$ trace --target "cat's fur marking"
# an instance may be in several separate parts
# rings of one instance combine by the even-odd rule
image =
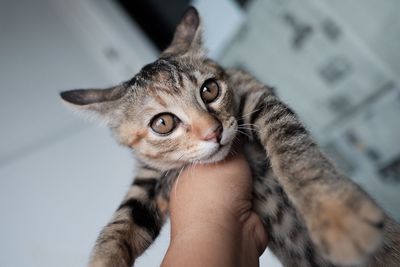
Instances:
[[[400,266],[400,230],[398,224],[384,213],[366,193],[348,179],[340,174],[322,153],[294,112],[277,97],[271,88],[267,87],[245,72],[236,70],[225,70],[213,61],[205,57],[202,49],[200,19],[195,8],[189,8],[178,26],[171,44],[161,55],[160,59],[146,66],[129,81],[105,90],[76,90],[62,93],[61,98],[78,109],[94,112],[105,118],[118,142],[134,149],[139,162],[137,175],[120,206],[99,236],[90,261],[90,266],[131,266],[135,260],[156,238],[168,213],[168,201],[172,183],[184,166],[196,161],[209,162],[221,160],[227,154],[235,136],[240,131],[246,139],[245,153],[250,163],[254,180],[254,209],[259,215],[269,234],[269,247],[285,266]],[[149,127],[148,123],[153,116],[163,112],[172,113],[180,119],[180,125],[167,137],[157,136]],[[199,89],[206,80],[211,78],[218,82],[220,95],[213,103],[205,104],[199,95]],[[206,141],[203,136],[220,124],[223,129],[220,144]]]

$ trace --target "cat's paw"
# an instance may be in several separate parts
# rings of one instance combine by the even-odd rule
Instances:
[[[344,265],[358,266],[363,265],[382,243],[384,222],[384,214],[373,202],[364,198],[357,203],[348,203],[346,204],[342,201],[334,199],[323,204],[317,219],[311,230],[313,239],[325,257],[330,261],[337,264]]]

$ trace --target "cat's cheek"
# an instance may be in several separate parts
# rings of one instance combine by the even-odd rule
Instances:
[[[225,146],[231,143],[235,137],[236,133],[236,124],[235,127],[232,127],[225,129],[222,135],[221,142],[221,144]]]
[[[217,156],[217,159],[215,160],[219,161],[225,159],[228,155],[231,149],[231,145],[227,145],[223,147],[222,147]]]
[[[148,135],[148,130],[144,129],[140,130],[135,129],[133,125],[121,125],[114,133],[114,135],[120,144],[133,148],[137,148],[140,144],[143,139]]]

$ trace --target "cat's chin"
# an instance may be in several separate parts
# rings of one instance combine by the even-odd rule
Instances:
[[[231,145],[232,144],[229,144],[222,146],[214,153],[212,155],[205,158],[197,161],[198,163],[202,163],[206,164],[207,163],[214,163],[222,160],[226,158],[230,151]]]

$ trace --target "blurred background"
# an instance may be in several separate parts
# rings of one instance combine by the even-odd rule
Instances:
[[[396,219],[400,220],[400,87],[400,1],[396,0],[302,0],[201,0],[195,1],[127,0],[0,0],[0,217],[0,266],[8,267],[15,266],[84,266],[100,229],[109,219],[128,187],[135,172],[131,153],[114,142],[107,129],[84,121],[67,110],[58,99],[58,93],[63,90],[78,88],[104,87],[129,79],[145,64],[154,60],[170,41],[175,27],[187,5],[194,4],[199,8],[205,28],[205,43],[209,50],[209,55],[226,66],[236,66],[248,70],[265,83],[276,87],[278,94],[296,110],[324,149],[341,169],[361,185]],[[169,241],[169,230],[167,225],[155,244],[139,260],[136,266],[159,266]],[[275,267],[280,265],[268,251],[262,257],[261,266]]]

